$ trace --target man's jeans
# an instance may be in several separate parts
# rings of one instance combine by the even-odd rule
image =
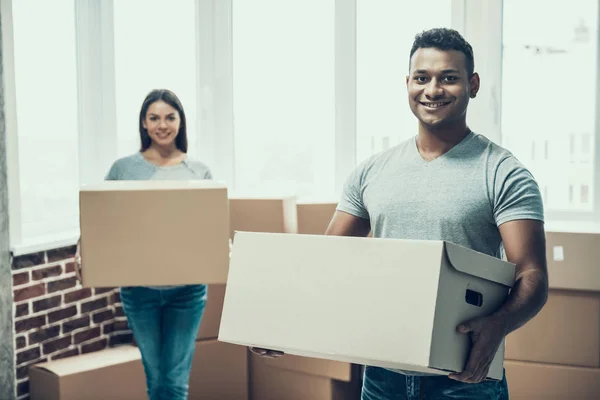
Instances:
[[[148,396],[152,400],[187,400],[189,378],[196,339],[206,300],[207,290],[206,285],[191,285],[172,288],[125,287],[121,289],[121,298],[125,314],[141,353],[146,376]]]
[[[368,366],[365,370],[361,400],[415,400],[419,399],[434,400],[450,399],[505,400],[509,399],[506,377],[501,381],[485,381],[478,384],[468,384],[453,380],[445,376],[413,376],[401,374],[381,368]]]

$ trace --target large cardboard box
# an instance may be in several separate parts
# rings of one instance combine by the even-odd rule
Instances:
[[[31,400],[103,400],[107,399],[116,400],[147,400],[145,376],[138,348],[131,346],[122,346],[97,352],[49,362],[34,365],[29,368],[30,386],[30,394]]]
[[[250,359],[250,391],[252,400],[359,400],[361,392],[361,381],[356,379],[349,382],[344,382],[320,376],[275,367],[269,364],[267,360],[251,354]]]
[[[546,304],[539,314],[522,327],[506,337],[506,359],[577,366],[600,367],[600,294],[568,291],[551,290]]]
[[[266,232],[281,233],[297,233],[298,227],[296,201],[295,197],[265,198],[235,197],[231,196],[229,200],[230,224],[230,236],[233,240],[236,231]]]
[[[600,233],[566,232],[547,231],[546,236],[546,244],[550,288],[595,291],[600,291],[600,269],[597,262],[600,258]]]
[[[222,312],[225,292],[225,285],[220,284],[208,286],[208,296],[201,322],[200,328],[198,333],[197,340],[212,339],[218,338],[218,335]]]
[[[505,361],[506,373],[510,396],[510,400],[596,400],[600,398],[600,369],[553,365],[514,361]]]
[[[472,318],[492,313],[502,305],[514,280],[514,265],[447,242],[289,234],[238,232],[234,243],[219,336],[222,341],[283,351],[289,354],[446,375],[450,371],[463,371],[470,347],[470,337],[456,333],[457,325]],[[504,354],[504,343],[495,356],[488,377],[501,379]]]
[[[80,191],[80,210],[82,271],[83,287],[102,287],[226,283],[229,259],[229,225],[227,193],[226,187],[213,181],[201,180],[197,181],[108,181],[93,185],[84,186]]]
[[[189,400],[248,400],[248,351],[246,347],[233,345],[225,343],[221,343],[216,340],[196,342],[196,346],[189,383]]]
[[[310,203],[306,202],[300,203],[300,201],[297,205],[298,233],[303,234],[325,234],[328,226],[336,210],[337,202],[316,202]]]

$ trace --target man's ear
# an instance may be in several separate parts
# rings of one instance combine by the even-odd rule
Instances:
[[[470,80],[470,92],[469,94],[470,98],[475,98],[480,88],[480,78],[478,74],[479,73],[473,73],[473,74]]]

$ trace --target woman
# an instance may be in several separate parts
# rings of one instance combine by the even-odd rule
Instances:
[[[206,285],[189,285],[172,287],[121,287],[121,298],[125,314],[141,353],[147,381],[147,389],[150,400],[174,400],[187,399],[189,377],[196,339],[207,296]],[[205,164],[187,158],[186,117],[182,106],[176,95],[168,90],[154,90],[148,94],[142,105],[139,117],[139,128],[141,143],[141,151],[116,161],[109,170],[106,180],[171,180],[212,179],[211,172]],[[166,235],[170,232],[156,232]]]

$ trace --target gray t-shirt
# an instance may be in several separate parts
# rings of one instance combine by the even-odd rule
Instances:
[[[187,157],[179,164],[172,166],[157,166],[146,160],[140,152],[134,154],[120,159],[114,162],[104,180],[195,180],[212,179],[212,174],[208,166],[201,162],[189,160]],[[169,289],[176,286],[154,286],[151,288],[160,289]]]
[[[501,259],[504,254],[499,226],[506,222],[519,219],[544,220],[542,200],[538,185],[529,171],[507,150],[497,145],[482,135],[471,133],[445,154],[432,161],[425,161],[418,151],[414,137],[391,149],[373,156],[361,163],[350,175],[344,187],[343,194],[337,209],[361,218],[370,219],[373,237],[421,240],[446,240]]]

